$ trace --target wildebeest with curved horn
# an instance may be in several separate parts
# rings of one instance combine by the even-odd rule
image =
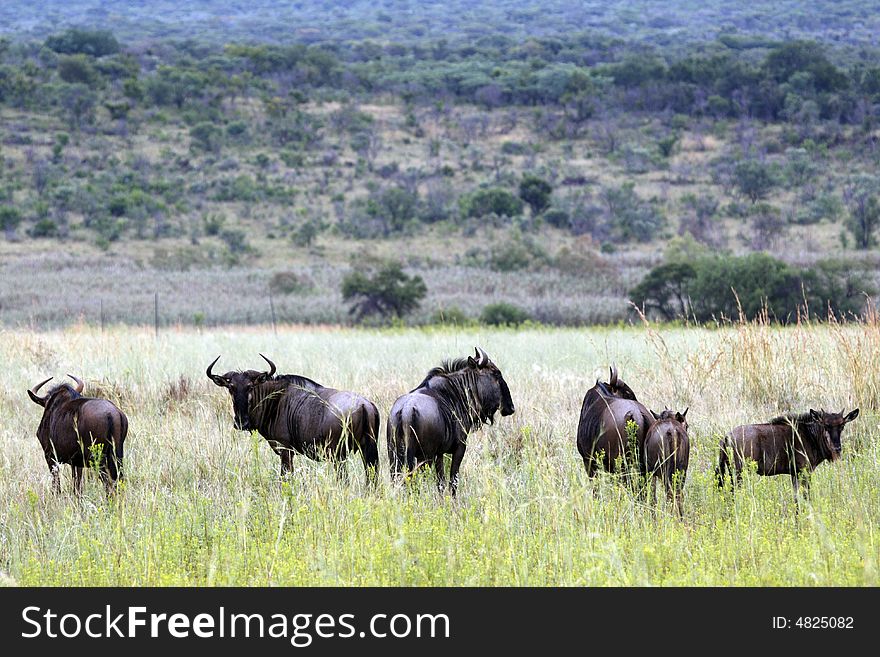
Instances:
[[[28,391],[29,398],[44,409],[37,435],[53,480],[53,489],[60,493],[60,466],[67,463],[72,467],[74,492],[81,495],[83,467],[98,464],[108,494],[115,490],[116,482],[122,475],[123,446],[128,430],[127,416],[109,400],[82,396],[84,381],[68,373],[76,384],[75,388],[65,384],[58,384],[42,397],[36,393],[53,378],[48,378]]]
[[[318,461],[326,459],[334,462],[339,467],[350,451],[358,450],[363,460],[368,483],[375,483],[379,465],[377,441],[379,428],[379,416],[377,407],[364,397],[353,392],[337,390],[323,386],[308,378],[296,375],[276,375],[276,366],[271,360],[260,354],[270,367],[268,371],[230,371],[220,375],[211,372],[220,355],[207,367],[206,374],[216,385],[227,388],[232,398],[235,428],[244,431],[257,430],[280,457],[282,477],[291,470],[293,453],[300,453]]]
[[[433,461],[441,490],[445,487],[444,454],[452,454],[450,477],[452,494],[457,493],[458,473],[466,448],[467,434],[485,424],[494,424],[494,414],[500,409],[502,416],[512,415],[515,410],[509,389],[500,370],[482,349],[475,347],[475,356],[446,361],[441,366],[432,368],[419,386],[396,400],[392,407],[387,427],[387,444],[393,477],[398,479],[404,466],[411,473],[420,464]]]
[[[841,437],[844,426],[859,416],[858,408],[845,415],[843,409],[838,413],[830,413],[809,409],[809,413],[784,415],[771,419],[769,423],[737,426],[720,441],[719,465],[716,471],[719,486],[723,485],[727,470],[731,471],[734,485],[740,481],[745,459],[756,461],[758,475],[770,476],[789,474],[796,502],[801,482],[808,496],[811,472],[824,461],[837,461],[842,450]]]
[[[629,386],[619,378],[616,366],[612,366],[608,383],[597,380],[595,385],[587,391],[582,406],[577,432],[577,447],[582,457],[588,476],[594,476],[600,453],[604,467],[609,472],[615,472],[618,459],[638,459],[639,451],[648,428],[653,421],[653,417],[647,408],[638,401],[635,394]],[[634,422],[636,427],[636,446],[634,451],[628,444],[626,425],[630,421]]]
[[[668,501],[674,504],[680,516],[683,516],[683,491],[689,460],[689,446],[687,414],[688,409],[681,413],[666,409],[658,415],[651,410],[654,421],[647,430],[641,454],[643,473],[651,476],[651,482],[646,482],[651,489],[652,499],[656,499],[656,488],[657,478],[661,478],[664,484]]]

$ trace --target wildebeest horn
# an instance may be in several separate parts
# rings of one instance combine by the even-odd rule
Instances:
[[[46,398],[44,397],[40,397],[36,394],[44,385],[50,381],[54,377],[50,377],[38,384],[33,388],[28,390],[28,393],[31,399],[37,404],[44,405]]]
[[[261,353],[260,356],[269,364],[270,368],[270,370],[267,375],[270,377],[273,376],[276,371],[276,367],[274,363],[269,359]]]
[[[618,376],[617,371],[616,365],[612,364],[610,368],[610,374],[609,385],[613,387],[617,385]]]
[[[82,393],[84,388],[84,383],[81,379],[69,373],[67,375],[75,381],[77,385],[75,389],[77,393]]]
[[[207,377],[211,379],[215,384],[222,387],[226,387],[226,383],[222,376],[216,375],[212,373],[212,368],[221,357],[220,355],[210,363],[206,370]]]
[[[475,347],[475,351],[477,358],[477,363],[479,366],[483,366],[487,364],[489,360],[489,358],[485,351],[478,347]]]

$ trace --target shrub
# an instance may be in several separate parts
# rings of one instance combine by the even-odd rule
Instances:
[[[273,274],[269,282],[269,288],[273,293],[285,295],[302,293],[310,289],[311,285],[301,277],[290,271],[281,271]]]
[[[29,232],[32,237],[37,238],[56,237],[59,233],[59,228],[56,222],[49,218],[43,218],[34,225]]]
[[[501,144],[501,152],[506,155],[523,155],[528,153],[528,146],[519,142],[506,141]]]
[[[518,198],[506,190],[498,188],[490,188],[478,190],[462,199],[462,209],[465,216],[473,218],[479,218],[491,214],[507,217],[513,217],[521,215],[523,210],[523,202]]]
[[[540,265],[547,261],[547,254],[533,239],[509,239],[493,247],[490,252],[489,261],[490,267],[497,271],[508,272],[526,269]]]
[[[249,252],[251,248],[247,239],[247,235],[244,230],[236,229],[228,229],[220,233],[220,238],[226,245],[230,253],[236,255],[243,254]]]
[[[431,323],[439,325],[466,326],[473,323],[471,319],[458,307],[453,306],[448,308],[441,308],[436,310],[431,317]]]
[[[521,308],[513,304],[505,302],[499,302],[485,306],[482,311],[480,317],[480,321],[485,324],[495,326],[518,326],[531,319],[528,312]]]
[[[562,209],[556,208],[549,208],[543,215],[543,219],[550,225],[556,228],[563,229],[567,229],[571,228],[571,218],[568,212]]]

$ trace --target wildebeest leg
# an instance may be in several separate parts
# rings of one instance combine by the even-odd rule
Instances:
[[[292,470],[292,450],[285,448],[281,448],[279,455],[281,463],[280,471],[280,475],[282,478]]]
[[[83,466],[72,465],[73,483],[73,487],[74,493],[78,496],[82,496],[83,486]]]
[[[334,458],[333,462],[337,480],[347,483],[347,474],[344,467],[345,465],[345,460],[338,458]]]
[[[378,446],[376,440],[369,436],[365,436],[359,446],[364,465],[367,484],[371,487],[376,487],[378,481],[379,459]]]
[[[53,492],[59,495],[61,491],[60,472],[60,464],[52,458],[47,457],[47,461],[51,477],[52,477],[52,484]]]
[[[116,483],[118,476],[118,471],[115,457],[112,453],[107,455],[106,455],[101,465],[101,476],[107,496],[109,497],[116,491]]]
[[[442,495],[446,488],[445,474],[444,469],[445,461],[444,454],[440,453],[434,458],[434,464],[436,473],[438,489]]]
[[[799,473],[795,471],[791,473],[791,479],[795,503],[796,505],[796,512],[799,511],[800,499],[800,478]]]
[[[452,459],[450,469],[450,482],[452,495],[455,496],[457,491],[458,481],[458,474],[461,463],[466,450],[466,446],[463,442],[459,442],[452,454]]]

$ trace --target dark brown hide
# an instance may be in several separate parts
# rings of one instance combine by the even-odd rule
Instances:
[[[499,369],[480,348],[475,348],[475,356],[448,361],[441,366],[431,370],[420,385],[409,393],[398,398],[393,405],[387,425],[387,445],[393,478],[398,478],[405,467],[410,473],[423,463],[434,462],[439,488],[445,489],[444,454],[452,454],[449,477],[453,496],[457,489],[459,468],[466,450],[467,435],[487,423],[492,424],[499,408],[502,416],[512,415],[515,410],[509,389]]]
[[[577,433],[577,447],[582,457],[588,476],[594,476],[599,458],[607,471],[615,472],[619,462],[638,462],[645,434],[653,419],[648,409],[638,401],[632,389],[618,378],[616,369],[612,367],[609,382],[598,382],[586,393],[582,406]],[[626,427],[628,421],[634,422],[636,430],[635,445],[629,445]]]
[[[222,375],[212,374],[214,360],[205,373],[219,386],[227,388],[232,396],[235,428],[241,430],[257,430],[280,457],[282,476],[291,470],[293,453],[303,454],[314,460],[330,460],[340,466],[351,451],[358,450],[363,460],[368,483],[375,484],[379,465],[377,441],[379,429],[379,414],[375,404],[356,393],[325,387],[308,378],[295,375],[275,375],[275,365],[266,358],[271,367],[269,372],[248,371],[229,371]]]
[[[109,400],[81,396],[83,381],[71,376],[77,383],[76,388],[63,384],[56,386],[43,398],[36,394],[49,379],[27,392],[34,402],[45,408],[37,431],[37,435],[53,480],[53,488],[60,492],[60,465],[70,464],[73,470],[74,490],[79,495],[82,491],[82,468],[97,464],[109,495],[115,488],[116,482],[121,476],[124,441],[127,435],[128,423],[126,416]]]
[[[642,460],[645,472],[652,480],[647,483],[651,490],[653,499],[656,495],[656,483],[658,478],[662,479],[665,488],[668,501],[674,504],[680,516],[683,515],[683,491],[689,460],[689,451],[688,424],[686,419],[687,411],[681,413],[665,410],[659,415],[652,413],[656,419],[647,430],[642,453]]]
[[[810,410],[807,414],[781,416],[773,419],[769,423],[738,426],[720,441],[719,465],[716,473],[721,486],[729,469],[735,482],[739,482],[746,458],[757,464],[757,474],[765,476],[790,475],[796,499],[802,482],[807,493],[809,488],[809,474],[825,460],[833,461],[838,459],[841,451],[841,436],[844,426],[859,416],[859,408],[847,414]]]

